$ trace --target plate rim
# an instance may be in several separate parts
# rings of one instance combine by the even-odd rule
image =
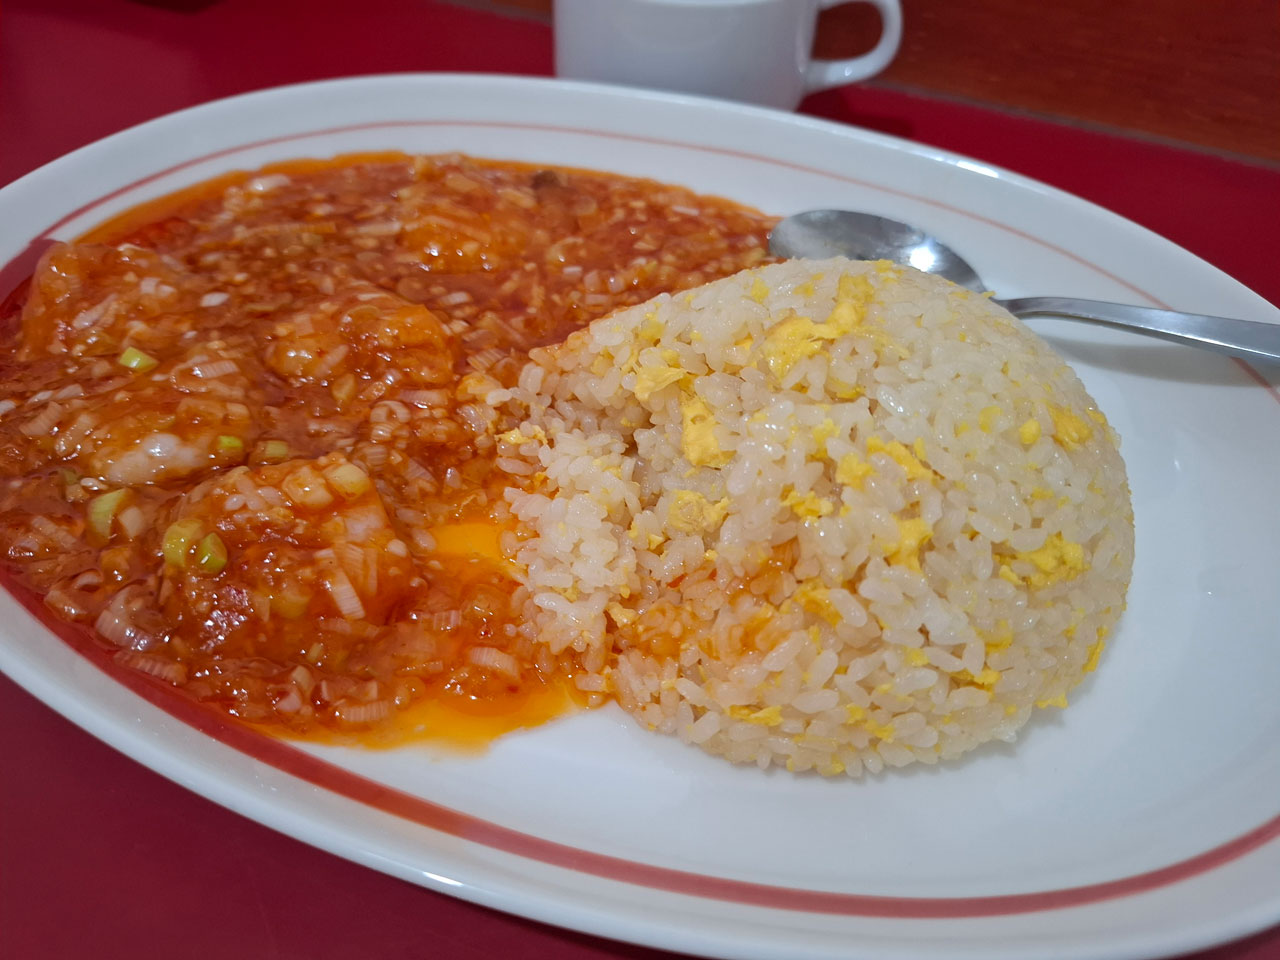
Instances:
[[[170,113],[119,132],[80,148],[13,181],[0,190],[0,203],[17,192],[15,188],[30,189],[33,182],[38,185],[40,176],[47,177],[59,173],[64,165],[71,165],[84,158],[84,154],[97,152],[108,142],[126,142],[130,139],[147,133],[149,128],[173,123],[176,118],[182,118],[215,108],[226,108],[244,100],[261,100],[267,97],[293,92],[313,93],[319,88],[338,86],[348,87],[357,84],[368,82],[375,84],[392,83],[408,79],[415,83],[440,81],[467,84],[496,83],[500,85],[535,86],[545,89],[568,88],[591,94],[603,92],[624,99],[631,99],[635,97],[656,103],[673,101],[698,106],[714,105],[719,111],[729,107],[750,115],[770,117],[776,120],[780,117],[788,118],[792,122],[818,130],[835,131],[848,138],[869,145],[874,149],[884,148],[893,151],[905,151],[926,160],[956,165],[967,159],[958,154],[918,144],[898,138],[812,118],[800,117],[762,108],[727,104],[720,101],[710,101],[702,98],[664,94],[647,91],[633,91],[629,89],[596,84],[569,83],[541,78],[525,78],[478,74],[391,74],[303,83],[242,94]],[[990,164],[982,163],[983,167],[997,172],[998,178],[1016,187],[1030,189],[1058,200],[1065,199],[1075,204],[1084,204],[1091,214],[1104,214],[1165,244],[1172,243],[1136,223],[1078,197],[1019,174],[1003,170]],[[107,739],[91,726],[72,716],[35,690],[9,668],[11,664],[6,664],[5,671],[21,685],[32,691],[44,702],[92,734],[102,739]],[[80,213],[102,202],[105,198],[98,198],[52,226],[44,229],[36,236],[43,236]],[[142,184],[170,173],[172,169],[160,171],[151,176],[122,187],[110,196],[136,189]],[[1228,936],[1242,935],[1274,921],[1274,916],[1255,926],[1245,926],[1226,935]],[[1217,268],[1196,257],[1199,262],[1216,271],[1241,289],[1256,297],[1253,293]],[[1244,365],[1262,385],[1266,387],[1276,399],[1280,400],[1280,395],[1259,375],[1246,365]],[[219,152],[228,154],[254,147],[255,143],[240,143]],[[322,134],[324,130],[312,130],[308,132],[284,136],[279,139],[291,139]],[[8,651],[0,637],[0,659],[12,659],[12,651]],[[189,166],[212,158],[201,156],[187,161],[179,166]],[[1280,836],[1280,814],[1268,826]],[[171,779],[176,779],[158,766],[147,763],[148,766]],[[1172,948],[1184,950],[1188,942],[1184,937]],[[458,895],[459,890],[445,886],[445,891]],[[1216,935],[1204,943],[1217,942],[1221,935]],[[897,899],[957,899],[953,898],[892,898]],[[189,783],[177,780],[190,789],[197,789]],[[681,147],[697,146],[686,142],[680,142]],[[1269,837],[1260,844],[1270,843],[1273,837]],[[16,673],[21,674],[25,672],[20,665]],[[385,123],[375,123],[370,126],[385,126]],[[125,750],[127,754],[137,759],[136,755]],[[1196,256],[1186,251],[1181,251],[1188,256]],[[1009,229],[1004,223],[996,225]],[[258,734],[264,740],[272,739]],[[0,294],[7,293],[7,290],[0,290]],[[595,931],[610,935],[607,931]],[[683,949],[677,943],[675,949]],[[277,830],[282,827],[272,824]],[[1104,952],[1096,955],[1109,955]],[[1267,303],[1259,297],[1262,304]],[[219,800],[224,805],[231,805]]]

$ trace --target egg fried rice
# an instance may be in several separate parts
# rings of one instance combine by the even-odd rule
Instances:
[[[1068,693],[1095,667],[1124,604],[1133,558],[1132,508],[1116,435],[1071,369],[1039,338],[988,299],[907,267],[839,260],[773,264],[615,312],[555,346],[534,351],[516,386],[489,395],[520,425],[501,435],[498,464],[513,476],[507,496],[520,528],[507,541],[522,571],[525,634],[575,665],[579,688],[617,701],[642,724],[734,761],[835,776],[954,758],[990,740],[1011,740],[1038,708],[1066,707]]]

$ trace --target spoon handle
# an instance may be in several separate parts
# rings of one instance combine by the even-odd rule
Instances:
[[[1032,297],[995,301],[1016,316],[1056,315],[1100,323],[1145,333],[1161,338],[1190,344],[1233,356],[1280,360],[1280,324],[1187,313],[1169,310],[1071,298],[1053,297]]]

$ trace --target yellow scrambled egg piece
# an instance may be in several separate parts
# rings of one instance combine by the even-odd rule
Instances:
[[[895,730],[893,724],[878,725],[872,722],[864,723],[864,729],[873,736],[887,743],[892,743],[895,734]]]
[[[1019,438],[1024,445],[1029,446],[1035,443],[1041,434],[1041,426],[1038,420],[1033,417],[1024,422],[1019,428]]]
[[[922,518],[913,518],[908,520],[897,519],[898,531],[898,540],[893,543],[882,543],[888,564],[896,566],[903,566],[920,573],[919,550],[932,536],[932,526]]]
[[[768,334],[762,348],[768,368],[775,378],[781,379],[797,363],[817,353],[821,348],[823,341],[830,341],[852,332],[862,324],[866,317],[866,309],[875,292],[867,277],[845,275],[838,281],[836,303],[824,323],[818,323],[807,317],[794,315],[775,325]],[[812,287],[810,283],[808,293],[802,284],[796,291],[804,295],[812,295]]]
[[[999,577],[1016,586],[1022,586],[1024,582],[1012,569],[1008,564],[1001,564],[998,573]]]
[[[686,371],[677,366],[663,365],[649,365],[639,367],[636,372],[636,383],[633,391],[637,399],[643,402],[647,402],[653,394],[667,386],[678,382],[686,376]]]
[[[825,418],[822,422],[811,430],[811,434],[816,447],[818,456],[827,457],[826,441],[839,433],[839,429],[831,418]]]
[[[714,436],[716,422],[706,401],[693,394],[686,394],[681,403],[683,427],[681,441],[682,454],[694,466],[721,466],[730,459],[720,447]]]
[[[851,332],[862,323],[866,315],[866,302],[861,300],[841,299],[837,303],[828,317],[825,326],[841,335]]]
[[[1000,679],[1000,672],[991,668],[984,668],[975,676],[967,670],[960,670],[950,675],[957,681],[964,684],[971,684],[986,691],[990,691]]]
[[[990,689],[996,685],[1000,678],[1000,673],[992,668],[983,668],[974,679],[975,683],[982,687]]]
[[[656,311],[651,311],[647,311],[642,324],[638,332],[640,338],[647,341],[655,341],[660,338],[664,328],[662,323],[657,318]]]
[[[837,284],[837,302],[851,301],[863,304],[869,303],[874,294],[874,289],[869,279],[864,275],[851,275],[847,274],[841,276]],[[875,265],[876,271],[882,275],[889,275],[897,273],[889,261],[880,260]]]
[[[1058,694],[1057,696],[1036,701],[1036,707],[1041,709],[1049,707],[1056,707],[1064,709],[1069,705],[1065,694]]]
[[[929,664],[929,659],[925,651],[919,648],[907,647],[904,651],[904,658],[910,666],[923,666]]]
[[[983,408],[979,413],[978,424],[981,431],[985,433],[990,433],[995,427],[997,421],[1002,411],[999,406],[992,405]]]
[[[754,710],[745,706],[730,706],[727,712],[731,718],[743,720],[749,723],[770,727],[782,724],[782,709],[780,705]]]
[[[775,378],[780,379],[799,362],[818,352],[824,339],[833,339],[834,332],[806,317],[796,315],[780,322],[769,331],[762,348],[767,366]]]
[[[649,533],[646,540],[647,549],[654,550],[665,541],[666,537],[661,534],[655,533]],[[633,541],[638,541],[640,538],[640,532],[637,519],[633,519],[627,531],[628,537]]]
[[[857,399],[865,394],[865,390],[857,385],[849,384],[835,377],[828,376],[827,386],[830,393],[838,399],[847,401]]]
[[[1101,654],[1105,647],[1105,642],[1100,635],[1099,639],[1088,647],[1088,657],[1083,667],[1083,672],[1093,672],[1097,667]]]
[[[535,426],[530,427],[530,432],[526,434],[519,428],[512,429],[500,435],[499,439],[504,442],[519,444],[527,442],[531,440],[546,441],[547,437],[543,429],[539,426]]]
[[[1060,406],[1050,405],[1049,410],[1054,427],[1054,438],[1067,450],[1075,450],[1088,441],[1092,436],[1093,431],[1087,422],[1069,410]]]
[[[805,609],[834,626],[841,622],[841,617],[838,611],[829,599],[829,589],[818,580],[812,579],[803,582],[794,590],[793,599]],[[814,635],[813,639],[817,642],[819,637]]]
[[[901,443],[897,441],[885,442],[878,436],[873,434],[867,440],[867,455],[883,452],[904,468],[908,480],[929,479],[934,476],[933,471],[927,467]],[[921,441],[919,450],[924,447]]]
[[[794,490],[792,490],[782,497],[782,504],[788,507],[798,516],[804,519],[814,519],[826,516],[833,512],[834,506],[830,500],[819,497],[811,491],[801,494]]]
[[[1067,540],[1059,533],[1055,533],[1046,539],[1045,543],[1037,550],[1023,552],[1015,555],[1017,559],[1028,561],[1037,569],[1026,579],[1033,587],[1041,587],[1074,578],[1087,569],[1084,557],[1084,550],[1081,544]]]
[[[668,511],[668,524],[675,529],[687,533],[699,533],[719,526],[728,512],[730,499],[725,498],[713,503],[700,493],[688,490],[676,490]]]
[[[627,608],[616,602],[612,602],[606,605],[606,612],[617,625],[624,626],[633,622],[638,618],[637,612]]]
[[[860,459],[856,453],[849,453],[838,461],[835,474],[836,482],[858,489],[862,489],[865,477],[873,471],[872,465]]]
[[[762,304],[767,297],[769,292],[769,288],[758,275],[756,276],[749,292],[749,296],[757,303]]]

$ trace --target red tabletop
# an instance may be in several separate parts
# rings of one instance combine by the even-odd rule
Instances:
[[[0,676],[0,956],[34,960],[73,957],[293,958],[319,960],[386,958],[661,958],[671,955],[558,930],[438,895],[328,855],[239,817],[165,780],[92,739]],[[274,0],[5,0],[0,30],[0,185],[73,148],[135,123],[210,99],[283,83],[365,73],[434,70],[550,74],[551,30],[543,23],[430,0]],[[809,98],[804,112],[937,145],[1027,174],[1102,204],[1170,238],[1280,304],[1280,248],[1274,233],[1280,172],[1168,146],[860,85]],[[1197,960],[1259,960],[1280,957],[1280,928],[1197,955]]]

